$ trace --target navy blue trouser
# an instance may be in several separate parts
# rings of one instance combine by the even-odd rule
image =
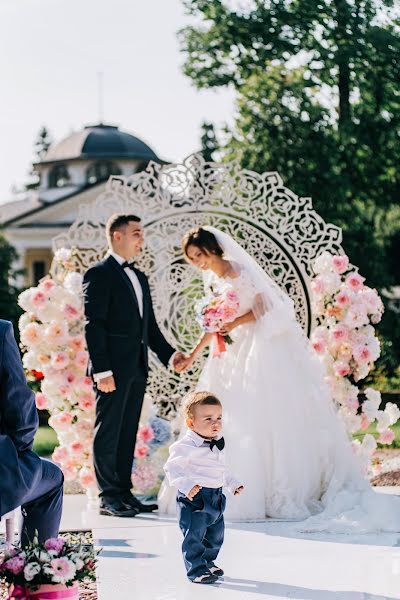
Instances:
[[[224,520],[223,513],[227,502],[221,488],[207,488],[203,487],[191,501],[178,490],[177,503],[179,525],[184,537],[182,551],[188,578],[192,580],[197,577],[206,573],[210,567],[214,566],[214,562],[221,548],[224,538]]]
[[[42,542],[50,538],[58,536],[60,523],[62,512],[63,488],[63,475],[58,466],[41,458],[42,468],[41,478],[35,481],[35,484],[28,494],[24,497],[22,505],[22,519],[20,535],[21,535],[21,545],[25,545],[30,541],[32,541],[37,529],[39,542]]]

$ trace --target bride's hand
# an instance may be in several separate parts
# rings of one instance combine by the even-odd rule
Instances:
[[[219,333],[224,336],[229,334],[237,325],[236,320],[229,322],[222,325],[220,330]]]

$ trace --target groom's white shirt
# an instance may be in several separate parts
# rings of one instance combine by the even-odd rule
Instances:
[[[127,266],[124,270],[128,277],[132,285],[135,294],[137,299],[139,310],[140,316],[143,317],[143,291],[140,283],[138,278],[136,274],[133,270],[128,267]],[[110,369],[109,371],[101,372],[93,374],[93,378],[96,383],[102,379],[113,375],[113,373]],[[106,256],[111,255],[121,266],[125,261],[125,259],[116,253],[109,250]],[[176,353],[174,353],[170,359],[169,366],[171,366],[173,360]]]
[[[225,450],[220,451],[215,446],[211,452],[209,444],[205,443],[205,439],[193,431],[189,429],[183,437],[170,446],[169,453],[169,457],[164,467],[169,483],[180,491],[186,495],[196,485],[212,488],[227,487],[232,494],[241,484],[229,471],[225,462]]]

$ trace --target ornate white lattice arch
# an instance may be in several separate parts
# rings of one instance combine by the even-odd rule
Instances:
[[[111,177],[104,191],[93,204],[81,207],[80,214],[67,233],[54,238],[54,248],[73,247],[77,249],[77,267],[82,272],[104,256],[106,249],[104,224],[113,212],[129,212],[140,216],[145,227],[146,245],[138,265],[148,275],[158,322],[172,345],[183,350],[190,349],[200,333],[194,318],[193,307],[196,299],[202,296],[202,279],[198,272],[183,260],[180,245],[183,234],[194,226],[210,224],[226,231],[239,241],[294,300],[298,319],[308,334],[312,323],[310,303],[309,284],[314,259],[324,250],[342,254],[341,229],[325,222],[313,209],[311,199],[299,197],[285,187],[278,173],[258,173],[241,169],[238,163],[208,163],[195,154],[180,164],[162,166],[151,162],[146,170],[129,177]],[[161,412],[166,415],[173,409],[175,399],[195,384],[201,365],[179,377],[166,371],[155,358],[151,357],[152,369],[148,389],[155,401],[159,402]]]

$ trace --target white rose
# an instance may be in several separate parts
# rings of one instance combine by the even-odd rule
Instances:
[[[18,303],[21,307],[24,310],[28,312],[34,310],[33,305],[32,307],[31,300],[32,290],[37,288],[29,288],[21,293],[18,298]]]
[[[313,269],[315,273],[320,274],[329,272],[332,268],[332,262],[333,256],[329,252],[325,251],[314,261]]]
[[[390,425],[390,418],[389,414],[383,411],[378,411],[377,416],[377,432],[381,432],[387,429]]]
[[[72,252],[71,249],[67,248],[60,248],[60,249],[56,251],[54,256],[56,261],[58,262],[62,262],[70,260],[72,256]]]
[[[386,405],[384,412],[388,414],[390,421],[390,425],[393,425],[399,420],[400,416],[400,411],[396,404],[389,402]]]
[[[40,370],[40,367],[37,353],[33,350],[26,352],[23,356],[23,365],[25,369],[30,370]]]
[[[24,569],[24,576],[26,580],[26,581],[30,581],[40,572],[41,568],[40,564],[36,562],[34,562],[26,565]]]
[[[83,278],[81,274],[76,272],[72,272],[67,274],[64,281],[64,287],[69,291],[75,294],[82,294],[82,286]]]
[[[377,447],[377,443],[375,439],[371,434],[368,434],[364,436],[362,444],[363,449],[370,454],[371,454],[375,451]]]

